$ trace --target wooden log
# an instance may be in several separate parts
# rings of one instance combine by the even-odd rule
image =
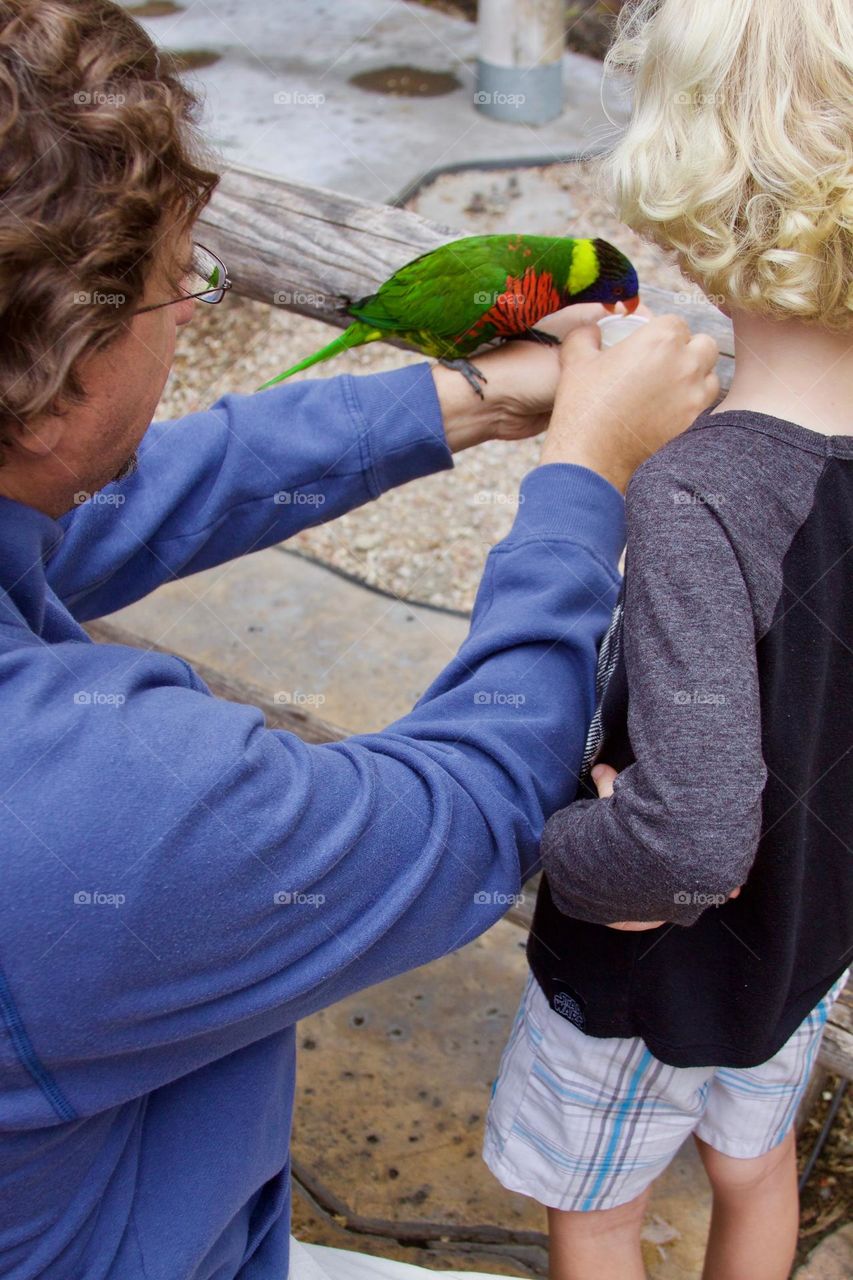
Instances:
[[[849,1080],[853,1079],[853,978],[839,997],[830,1013],[818,1057],[818,1067]]]
[[[300,707],[274,701],[261,687],[250,682],[230,677],[220,670],[194,660],[190,664],[215,696],[246,705],[257,707],[263,712],[267,727],[287,730],[310,744],[342,740],[348,735],[344,731]],[[105,620],[99,620],[86,624],[85,630],[98,643],[113,644],[173,655],[173,650],[144,639],[118,625]]]
[[[504,918],[528,931],[532,928],[533,913],[541,879],[541,872],[538,872],[524,884],[520,900],[509,909]]]
[[[337,310],[345,301],[372,293],[385,278],[413,258],[464,234],[393,206],[377,205],[322,188],[292,183],[247,169],[233,168],[225,172],[217,192],[199,222],[199,238],[226,261],[237,292],[247,297],[341,325],[350,321]]]
[[[226,261],[238,294],[342,326],[350,322],[343,309],[347,302],[375,291],[381,282],[411,259],[468,233],[442,226],[401,208],[374,204],[324,189],[289,182],[245,168],[229,168],[199,224],[199,238]],[[670,311],[684,315],[695,332],[708,332],[719,341],[722,356],[717,369],[724,389],[730,385],[733,369],[734,344],[731,323],[710,304],[683,300],[677,295],[654,286],[642,286],[642,297],[655,313]]]
[[[853,1080],[853,978],[851,978],[830,1012],[815,1065],[797,1112],[796,1127],[798,1132],[802,1132],[823,1091],[829,1083],[829,1077],[834,1074],[845,1080]]]

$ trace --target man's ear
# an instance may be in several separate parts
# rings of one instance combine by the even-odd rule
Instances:
[[[20,428],[15,434],[14,447],[34,457],[43,457],[55,452],[63,435],[66,425],[64,417],[57,415],[45,415]]]

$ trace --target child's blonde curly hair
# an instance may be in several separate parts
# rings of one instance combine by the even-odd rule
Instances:
[[[781,319],[799,318],[839,331],[853,327],[853,10],[850,0],[637,0],[623,9],[607,66],[634,74],[635,101],[627,132],[604,163],[603,172],[625,223],[666,249],[676,250],[685,273],[726,305]]]

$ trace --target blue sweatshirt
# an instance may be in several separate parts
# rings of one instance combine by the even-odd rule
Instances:
[[[209,411],[149,428],[136,474],[56,521],[31,508],[0,498],[0,690],[5,743],[0,766],[0,1276],[17,1280],[283,1280],[288,1270],[289,1152],[297,1020],[342,997],[460,947],[494,923],[533,867],[544,818],[571,800],[593,703],[595,651],[615,600],[623,527],[623,499],[603,478],[569,464],[540,467],[526,477],[513,531],[490,553],[466,642],[409,714],[383,731],[318,746],[265,727],[260,711],[215,699],[183,659],[89,640],[79,624],[127,605],[166,582],[281,541],[309,524],[334,518],[396,485],[452,465],[429,366],[421,364],[389,374],[288,384],[257,397],[226,397]],[[275,501],[281,493],[322,496],[323,501]]]

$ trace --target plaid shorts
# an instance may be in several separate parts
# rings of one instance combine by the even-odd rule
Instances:
[[[790,1130],[818,1050],[827,1014],[849,975],[844,974],[772,1059],[756,1067],[741,1069],[707,1067],[681,1068],[663,1064],[650,1053],[641,1039],[591,1038],[553,1012],[531,973],[501,1062],[487,1118],[484,1160],[505,1188],[531,1196],[546,1206],[563,1210],[601,1210],[632,1201],[665,1169],[691,1132],[720,1152],[743,1159],[761,1156],[780,1143]]]

